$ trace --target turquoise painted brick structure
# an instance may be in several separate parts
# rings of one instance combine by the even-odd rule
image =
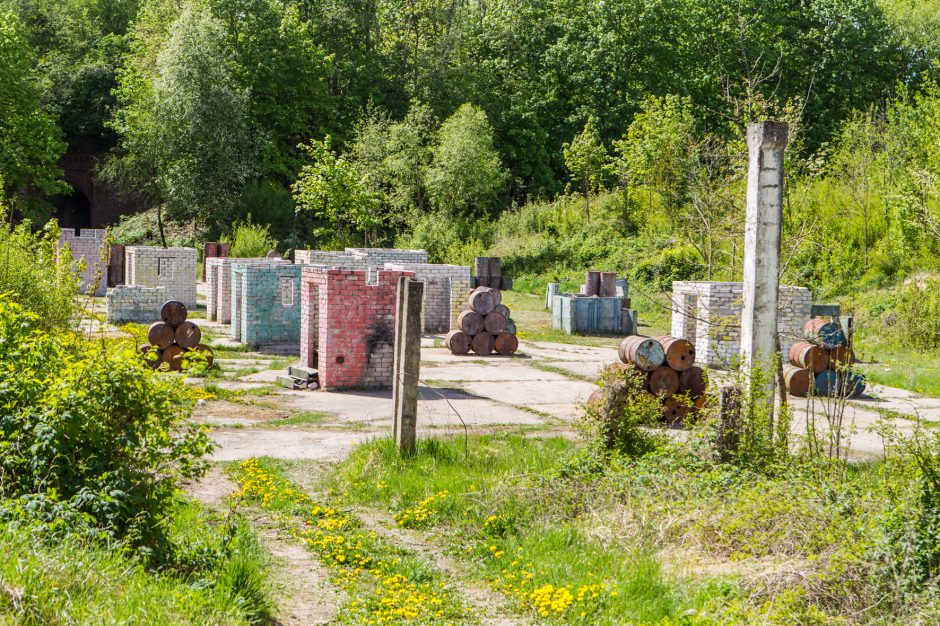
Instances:
[[[300,281],[302,266],[289,264],[251,263],[236,263],[231,265],[232,295],[232,335],[235,340],[248,344],[250,348],[289,354],[299,354],[301,317]]]

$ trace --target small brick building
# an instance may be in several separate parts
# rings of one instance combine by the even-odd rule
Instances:
[[[467,297],[470,292],[471,278],[471,268],[467,266],[445,265],[421,263],[385,263],[385,270],[412,272],[417,280],[425,282],[422,312],[423,328],[426,333],[445,333],[456,327],[457,316],[467,308]]]
[[[367,272],[367,280],[371,283],[375,283],[378,270],[384,268],[386,263],[410,263],[427,264],[429,255],[423,250],[412,250],[377,248],[347,248],[343,251],[297,250],[294,254],[294,260],[296,264],[314,265],[353,270],[363,270]]]
[[[67,244],[74,261],[84,260],[85,267],[81,275],[81,289],[83,293],[99,296],[105,295],[108,285],[108,267],[109,257],[105,242],[106,236],[106,229],[83,229],[79,230],[63,229],[60,233],[58,240],[59,249]]]
[[[673,285],[672,335],[695,343],[697,362],[716,367],[729,367],[740,353],[740,328],[743,305],[743,284],[738,282],[698,282],[676,281]],[[778,315],[778,332],[780,337],[781,351],[784,358],[792,344],[803,337],[803,324],[812,316],[812,294],[807,288],[794,286],[781,286],[779,292]]]
[[[272,260],[260,261],[237,260],[230,265],[231,277],[231,311],[232,335],[235,340],[248,344],[250,348],[289,354],[297,354],[300,346],[301,316],[300,286],[301,266]]]
[[[378,270],[375,284],[368,284],[366,270],[359,270],[304,266],[301,277],[301,365],[318,368],[320,385],[325,388],[388,388],[392,385],[396,290],[400,276],[414,276],[412,272],[386,270]]]
[[[205,261],[206,280],[208,289],[206,308],[207,319],[230,325],[232,318],[232,288],[231,267],[235,263],[270,264],[288,264],[288,262],[282,259],[249,258],[207,257]]]
[[[125,251],[125,284],[146,287],[165,287],[167,299],[178,300],[184,303],[188,308],[195,309],[197,304],[196,290],[197,276],[197,254],[194,248],[172,248],[128,246]]]

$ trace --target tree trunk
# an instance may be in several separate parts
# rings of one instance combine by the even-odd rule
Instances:
[[[158,204],[157,209],[157,215],[158,227],[161,243],[163,248],[168,248],[166,241],[163,223],[162,218],[162,204]]]

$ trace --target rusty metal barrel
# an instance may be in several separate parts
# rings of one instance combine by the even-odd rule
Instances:
[[[693,399],[697,398],[704,394],[707,388],[707,381],[701,367],[693,366],[679,373],[679,393],[686,393]]]
[[[703,394],[694,400],[692,412],[697,415],[703,413],[708,408],[709,402],[709,398],[707,394]]]
[[[518,339],[514,334],[506,332],[501,332],[495,336],[495,348],[498,353],[505,356],[512,356],[518,349]]]
[[[585,287],[585,291],[584,295],[589,296],[595,296],[599,295],[601,274],[600,271],[590,270],[586,272]]]
[[[457,324],[460,330],[471,337],[483,331],[484,327],[484,317],[475,311],[464,311],[457,317]]]
[[[678,392],[679,388],[679,373],[667,365],[663,365],[650,373],[647,388],[649,392],[660,397],[667,398],[672,396]]]
[[[854,353],[848,346],[840,346],[833,349],[829,352],[829,362],[834,369],[851,366],[857,361]]]
[[[160,350],[148,344],[145,344],[140,346],[139,350],[146,363],[152,368],[156,368],[160,362]]]
[[[653,338],[663,347],[667,364],[678,372],[684,371],[693,365],[695,361],[695,347],[690,341],[669,336],[658,336]]]
[[[492,294],[495,304],[494,309],[500,305],[502,296],[501,292],[498,288],[490,287],[479,287],[478,289],[484,290]]]
[[[791,364],[783,364],[783,375],[787,391],[792,395],[798,397],[804,397],[808,394],[814,383],[814,375],[809,369]]]
[[[505,331],[512,334],[517,334],[517,329],[515,321],[511,318],[507,318],[506,326]]]
[[[453,354],[462,355],[469,353],[471,345],[471,337],[463,331],[458,329],[450,331],[445,337],[445,344]]]
[[[206,360],[207,365],[211,366],[214,362],[214,354],[210,347],[204,344],[200,343],[192,349],[193,352],[197,352],[203,354]]]
[[[494,312],[502,315],[508,319],[511,315],[510,309],[504,304],[500,303],[495,307]]]
[[[486,288],[479,288],[472,291],[468,299],[468,304],[473,311],[483,316],[487,315],[493,311],[498,303],[495,298],[493,291]]]
[[[155,322],[149,327],[147,337],[149,343],[158,349],[163,350],[171,346],[175,341],[175,333],[173,329],[169,324],[162,322]]]
[[[480,355],[488,355],[492,353],[495,347],[495,339],[492,334],[485,332],[481,332],[472,337],[471,347],[474,352]]]
[[[476,257],[474,263],[474,269],[476,277],[490,277],[490,267],[489,269],[490,257]]]
[[[160,362],[167,365],[171,371],[180,371],[182,368],[182,363],[185,352],[183,348],[177,345],[171,345],[166,349],[161,351],[161,357]]]
[[[617,276],[616,272],[601,272],[600,275],[598,295],[602,297],[616,297],[616,288]]]
[[[838,394],[839,377],[836,371],[827,369],[815,376],[815,382],[814,387],[816,395],[825,396],[832,396]]]
[[[681,419],[682,413],[679,402],[674,397],[668,397],[663,402],[662,413],[664,421],[670,424],[676,423]]]
[[[495,311],[485,316],[484,321],[484,329],[488,332],[495,335],[505,331],[506,325],[506,318],[501,314]]]
[[[175,331],[175,340],[177,344],[184,348],[193,348],[200,344],[202,336],[200,328],[192,322],[187,320],[180,324]]]
[[[791,346],[788,352],[788,359],[790,364],[799,368],[806,369],[812,369],[814,374],[818,374],[825,370],[829,367],[830,356],[826,349],[821,346],[805,341],[798,341]]]
[[[836,322],[827,321],[823,319],[815,318],[806,322],[804,326],[804,332],[808,338],[821,345],[828,351],[840,346],[847,345],[847,340],[844,332],[840,324]]]
[[[174,300],[168,300],[161,306],[161,318],[163,322],[174,328],[174,329],[187,319],[187,308],[182,302]]]
[[[665,361],[665,353],[661,345],[655,340],[649,337],[634,335],[625,338],[621,343],[618,351],[621,360],[625,363],[634,363],[641,369],[645,371],[652,371],[661,366]]]

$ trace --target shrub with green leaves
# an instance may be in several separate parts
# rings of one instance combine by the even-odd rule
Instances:
[[[67,527],[82,526],[146,545],[159,540],[161,526],[182,480],[200,476],[204,469],[202,457],[212,446],[202,427],[183,424],[194,403],[180,378],[151,371],[130,344],[124,350],[87,341],[74,333],[42,330],[40,318],[6,297],[0,295],[0,370],[6,373],[0,381],[0,498],[7,499],[4,514],[22,515],[54,524],[65,520]]]
[[[9,299],[19,303],[27,310],[36,314],[39,326],[46,329],[57,328],[67,328],[78,313],[79,305],[76,297],[80,283],[77,264],[66,250],[57,251],[59,229],[55,221],[50,221],[43,230],[35,234],[30,231],[30,222],[25,222],[15,227],[10,226],[6,212],[0,204],[0,294],[7,294]]]
[[[276,249],[278,242],[270,235],[268,227],[251,223],[251,216],[249,215],[247,220],[236,224],[234,228],[232,244],[228,255],[235,258],[243,258],[264,257],[270,251]]]

